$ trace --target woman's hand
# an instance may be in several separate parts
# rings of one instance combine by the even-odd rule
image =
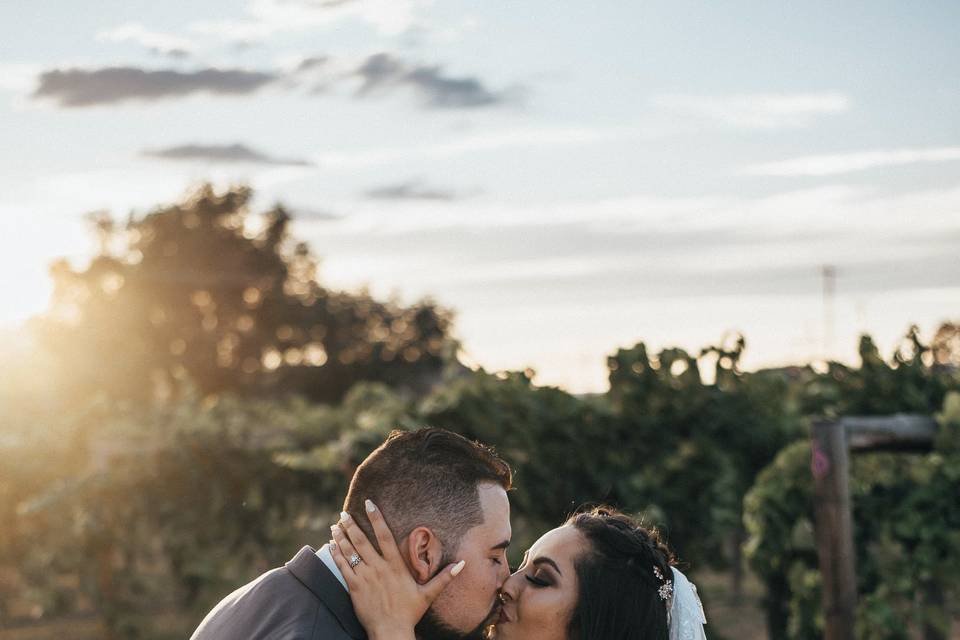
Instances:
[[[347,584],[356,614],[366,630],[370,640],[406,640],[414,638],[414,628],[434,600],[463,568],[465,560],[444,568],[426,584],[420,585],[414,580],[402,558],[393,536],[381,513],[371,501],[366,500],[366,509],[382,554],[378,553],[366,536],[349,514],[341,514],[341,521],[332,527],[335,544],[331,545],[331,553]],[[349,560],[355,553],[361,559],[352,566]]]

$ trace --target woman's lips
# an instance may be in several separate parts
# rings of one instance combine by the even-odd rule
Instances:
[[[512,619],[506,611],[505,609],[501,609],[497,624],[500,624],[512,622]]]

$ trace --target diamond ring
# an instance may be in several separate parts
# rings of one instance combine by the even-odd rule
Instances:
[[[358,553],[353,553],[349,559],[349,564],[352,569],[359,565],[363,560]]]

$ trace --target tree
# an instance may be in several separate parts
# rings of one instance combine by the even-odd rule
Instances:
[[[62,260],[50,269],[56,286],[51,311],[33,324],[42,343],[58,358],[60,387],[74,399],[101,392],[120,398],[170,397],[189,379],[205,394],[238,391],[263,394],[296,393],[320,401],[338,400],[356,380],[379,380],[422,390],[434,382],[445,362],[452,361],[457,347],[449,337],[450,314],[427,300],[408,307],[375,300],[365,293],[354,294],[327,290],[316,281],[316,262],[305,244],[293,242],[288,233],[290,215],[279,205],[258,216],[249,211],[253,192],[241,186],[217,194],[210,185],[202,185],[181,203],[160,207],[140,218],[132,216],[121,226],[103,213],[92,218],[101,242],[99,252],[85,269],[75,270]]]
[[[675,347],[650,357],[644,344],[620,350],[607,361],[610,372],[610,399],[619,436],[616,448],[624,461],[613,493],[617,501],[634,509],[645,509],[664,524],[670,541],[686,559],[698,565],[708,564],[733,566],[734,595],[739,588],[740,545],[744,536],[741,520],[742,499],[758,472],[771,461],[779,450],[800,435],[799,416],[790,398],[790,372],[773,370],[747,374],[739,371],[739,361],[746,343],[739,335],[730,344],[705,348],[697,357]],[[706,384],[700,374],[699,358],[715,358],[714,383]]]
[[[928,638],[942,637],[948,623],[944,601],[960,576],[960,504],[955,497],[960,493],[960,437],[960,378],[952,368],[934,364],[929,347],[921,342],[913,326],[888,361],[884,360],[870,336],[863,336],[860,342],[861,364],[855,368],[831,362],[826,373],[804,379],[802,404],[814,415],[881,415],[905,412],[932,415],[940,410],[941,431],[932,453],[925,455],[875,453],[858,455],[850,461],[858,588],[861,600],[857,624],[859,637],[901,640],[912,636],[911,629],[925,627]],[[813,538],[812,480],[809,467],[810,443],[802,442],[787,448],[760,474],[745,500],[745,520],[750,536],[746,549],[751,564],[767,585],[768,635],[796,640],[821,637],[823,622],[820,606],[820,578]]]
[[[481,370],[447,383],[422,401],[418,412],[421,422],[455,431],[469,438],[494,445],[514,471],[515,490],[510,494],[519,552],[543,532],[557,526],[582,504],[609,501],[616,476],[622,469],[616,461],[619,455],[608,409],[602,402],[576,397],[556,387],[538,387],[533,384],[529,372],[489,373]]]
[[[956,368],[960,368],[960,323],[943,322],[936,332],[931,343],[931,351],[934,358],[934,362],[938,365]]]

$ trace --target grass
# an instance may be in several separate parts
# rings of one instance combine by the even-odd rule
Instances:
[[[761,599],[763,595],[763,588],[760,582],[750,573],[745,574],[740,602],[733,602],[729,585],[730,577],[728,573],[700,571],[693,578],[703,603],[707,620],[707,635],[710,640],[766,640],[767,637]]]

